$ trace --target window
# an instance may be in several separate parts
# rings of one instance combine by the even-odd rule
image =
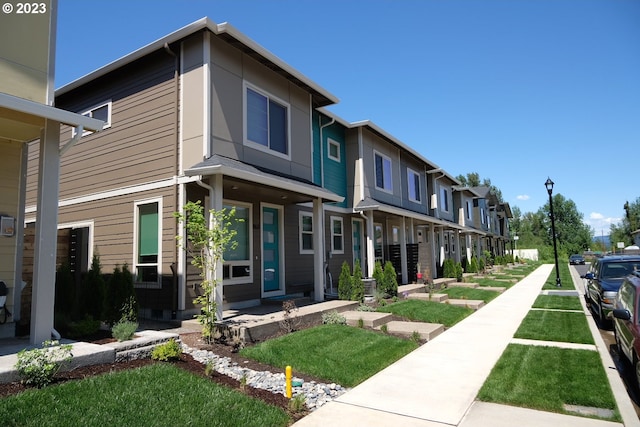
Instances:
[[[375,174],[376,184],[376,188],[389,192],[392,192],[392,164],[390,158],[379,153],[375,152],[374,154]]]
[[[332,216],[330,219],[331,225],[331,245],[332,253],[336,253],[339,254],[344,253],[344,242],[343,223],[343,219],[340,217],[336,217]]]
[[[384,245],[383,236],[383,229],[382,224],[376,223],[374,225],[374,255],[375,261],[383,262],[383,243]]]
[[[231,221],[231,227],[236,233],[234,239],[235,245],[232,247],[227,247],[223,255],[223,278],[225,284],[238,283],[245,283],[252,280],[251,260],[252,246],[252,240],[251,209],[250,205],[243,205],[239,203],[231,202],[224,202],[224,208],[228,213],[231,209],[235,209],[235,213]]]
[[[483,224],[485,224],[485,212],[484,208],[480,208],[480,212],[481,222]]]
[[[441,197],[441,210],[445,212],[449,212],[449,206],[448,191],[445,187],[441,187],[440,191]]]
[[[407,169],[407,173],[408,193],[409,200],[419,203],[421,201],[420,180],[420,175],[416,172],[410,169]]]
[[[328,138],[327,142],[328,146],[327,150],[328,158],[333,160],[337,162],[340,162],[340,145],[338,142]]]
[[[300,254],[313,254],[313,217],[311,213],[307,212],[300,212],[299,219],[299,234],[300,250]]]
[[[139,202],[135,204],[134,231],[136,238],[134,274],[135,274],[135,283],[159,286],[159,259],[161,240],[161,223],[160,219],[161,205],[161,199],[158,200]]]
[[[245,133],[247,142],[257,148],[263,150],[278,154],[288,158],[289,154],[289,108],[286,103],[264,93],[250,87],[246,86],[245,95]]]
[[[103,129],[111,127],[111,117],[112,103],[110,99],[109,101],[99,104],[88,109],[80,113],[80,114],[84,116],[93,118],[105,122]],[[88,131],[84,131],[83,136],[93,133],[94,132]],[[73,136],[75,136],[75,127],[72,131]]]
[[[472,210],[471,203],[472,202],[468,201],[466,203],[466,218],[469,220],[473,219],[472,218]]]

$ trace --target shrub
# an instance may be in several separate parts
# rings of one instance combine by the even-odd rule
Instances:
[[[383,285],[384,274],[383,270],[382,265],[379,261],[376,261],[374,266],[374,270],[372,276],[374,280],[375,278],[377,290],[380,290],[382,285]]]
[[[87,315],[96,320],[103,319],[105,287],[105,282],[101,270],[100,258],[98,254],[94,254],[91,266],[82,283],[80,294],[78,312],[78,318],[83,318]]]
[[[359,259],[355,261],[354,270],[352,278],[351,293],[351,300],[360,302],[364,302],[364,283],[362,279],[362,272]]]
[[[290,411],[296,413],[304,411],[305,408],[306,398],[304,394],[299,394],[290,399],[289,402],[288,406]]]
[[[356,311],[371,312],[375,312],[376,310],[372,307],[368,305],[364,304],[360,304],[357,308]]]
[[[67,334],[69,338],[77,338],[82,337],[89,336],[97,332],[100,328],[101,323],[100,320],[95,320],[89,316],[85,316],[85,318],[80,320],[70,322],[67,326]]]
[[[137,305],[135,302],[135,294],[133,282],[133,277],[126,263],[121,268],[117,264],[106,288],[106,293],[104,314],[104,320],[111,325],[119,321],[123,316],[123,311],[127,311],[126,316],[131,321],[137,320]]]
[[[390,261],[387,261],[384,266],[383,273],[382,283],[382,287],[377,288],[390,297],[397,296],[398,285],[397,280],[397,275],[395,269]]]
[[[126,341],[132,339],[138,327],[138,323],[130,321],[125,319],[121,319],[121,320],[114,324],[112,328],[112,336],[121,342]]]
[[[338,287],[338,295],[340,300],[350,300],[352,295],[352,277],[349,265],[345,260],[342,264],[341,271],[339,278]]]
[[[69,315],[74,312],[75,304],[75,297],[76,293],[75,286],[75,281],[69,262],[65,262],[59,266],[56,272],[55,289],[55,307],[57,312]]]
[[[467,266],[467,272],[470,273],[478,273],[478,261],[476,257],[474,257],[476,256],[472,257],[470,262]]]
[[[322,323],[324,324],[335,325],[346,325],[346,318],[335,310],[333,310],[322,314]]]
[[[153,360],[163,361],[178,360],[182,353],[182,348],[180,344],[173,338],[165,343],[157,346],[152,352],[151,356]]]
[[[455,278],[457,273],[456,272],[456,268],[454,260],[450,258],[448,258],[444,260],[443,265],[443,277],[448,278]]]
[[[18,361],[15,366],[23,384],[41,388],[51,383],[54,377],[64,363],[68,363],[72,357],[71,351],[72,347],[70,344],[60,345],[58,341],[44,341],[41,349],[21,350],[17,356]]]
[[[461,264],[462,263],[456,263],[455,266],[455,276],[458,282],[462,282],[463,276],[463,268]]]

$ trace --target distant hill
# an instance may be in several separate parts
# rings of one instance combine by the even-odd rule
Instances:
[[[610,248],[610,236],[608,235],[600,235],[598,236],[594,236],[593,238],[593,242],[602,242],[606,248]]]

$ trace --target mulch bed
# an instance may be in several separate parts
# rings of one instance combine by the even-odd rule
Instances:
[[[295,412],[289,411],[289,400],[284,395],[272,393],[268,391],[247,386],[242,387],[239,381],[217,372],[209,376],[205,375],[205,365],[193,359],[190,355],[182,354],[179,361],[170,362],[183,369],[227,387],[240,391],[247,395],[261,400],[266,403],[283,409],[296,421],[307,415],[309,411]],[[220,356],[228,357],[241,366],[255,370],[277,372],[282,369],[241,357],[233,346],[222,343],[207,344],[202,340],[200,332],[182,334],[180,338],[188,347],[209,350]],[[155,363],[167,363],[153,361],[152,358],[79,367],[71,371],[57,373],[54,385],[70,381],[79,380],[101,374],[137,368]],[[31,388],[19,382],[0,384],[0,398],[20,393]],[[96,337],[95,343],[101,343],[108,342],[109,338],[101,337]],[[319,380],[312,377],[295,374],[306,381]]]

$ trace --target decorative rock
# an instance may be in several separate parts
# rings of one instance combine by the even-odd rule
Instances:
[[[196,360],[205,365],[212,364],[216,372],[229,376],[237,380],[246,379],[246,384],[252,387],[267,390],[277,394],[285,395],[286,381],[284,372],[274,374],[268,371],[256,371],[239,365],[228,358],[219,356],[210,351],[194,349],[182,344],[183,351],[191,356]],[[298,378],[294,378],[291,383],[297,382],[301,383],[293,391],[294,396],[304,394],[307,407],[312,411],[333,400],[349,390],[335,383],[326,384],[313,381],[306,382]]]

